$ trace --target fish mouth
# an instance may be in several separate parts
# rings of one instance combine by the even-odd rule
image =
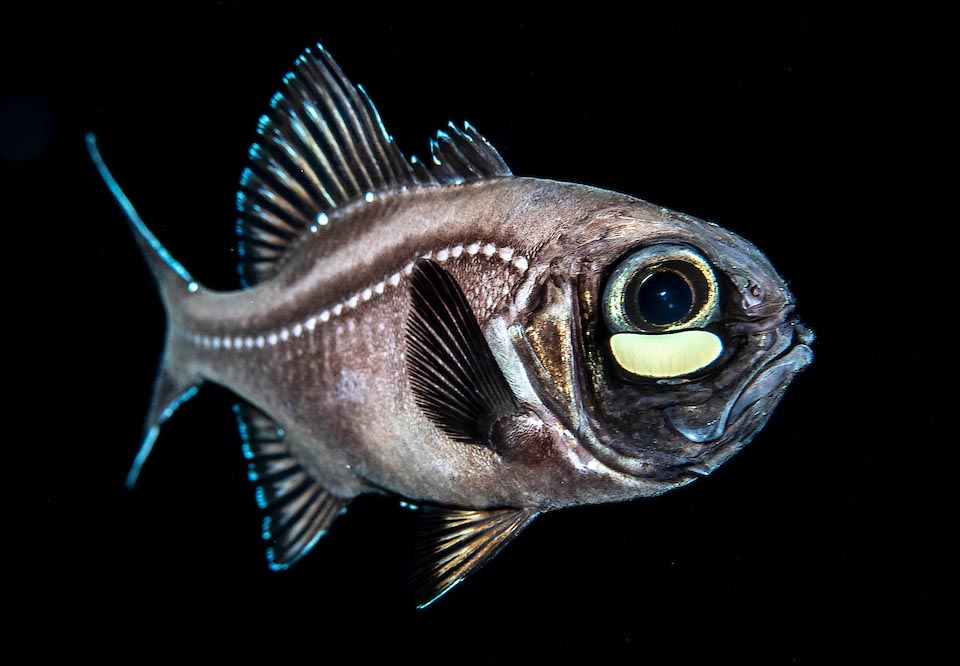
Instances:
[[[680,470],[699,476],[707,475],[748,444],[767,421],[795,376],[813,362],[813,353],[810,345],[815,335],[798,321],[787,324],[788,335],[781,335],[771,351],[773,356],[746,376],[726,400],[724,408],[713,416],[702,417],[697,406],[670,408],[666,413],[669,424],[674,430],[692,443],[709,446],[706,451],[678,466]]]
[[[794,375],[809,365],[812,361],[813,356],[811,348],[807,345],[801,343],[794,346],[787,352],[769,362],[741,392],[732,406],[727,421],[735,424],[747,410],[753,408],[761,401],[768,398],[781,388],[785,388]]]
[[[661,490],[686,484],[701,476],[706,476],[747,445],[767,421],[795,375],[812,362],[813,354],[810,346],[815,336],[796,319],[761,333],[771,336],[754,365],[723,395],[715,395],[713,401],[694,405],[668,407],[664,411],[665,426],[682,437],[686,444],[656,451],[645,447],[636,448],[608,434],[588,416],[577,430],[579,439],[592,455],[609,468],[636,478],[640,483],[654,481],[664,485]]]

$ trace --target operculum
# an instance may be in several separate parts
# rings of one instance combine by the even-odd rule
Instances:
[[[542,401],[550,403],[571,421],[569,426],[576,430],[580,417],[581,396],[577,380],[578,367],[579,331],[576,325],[574,295],[570,284],[555,276],[548,276],[531,302],[538,303],[521,324],[512,328],[514,345],[530,373],[535,379],[534,383]]]

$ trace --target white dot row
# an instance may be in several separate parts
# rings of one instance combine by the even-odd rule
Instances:
[[[275,331],[254,336],[224,336],[193,334],[192,339],[194,344],[205,349],[259,349],[302,336],[304,331],[313,331],[318,322],[323,323],[340,316],[346,309],[356,309],[361,302],[369,301],[376,295],[383,294],[387,286],[398,287],[403,275],[409,276],[413,271],[416,261],[411,261],[401,270],[371,286],[364,289],[345,300],[303,321]],[[495,257],[510,265],[521,274],[527,270],[528,264],[526,257],[515,255],[514,249],[509,247],[499,247],[490,242],[477,241],[468,245],[460,245],[426,253],[422,258],[444,262],[452,258],[481,255],[492,259]]]

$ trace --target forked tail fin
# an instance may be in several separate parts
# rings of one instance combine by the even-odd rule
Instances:
[[[95,136],[90,132],[86,137],[87,149],[100,175],[125,214],[139,246],[158,285],[161,297],[168,315],[168,332],[171,305],[203,289],[190,275],[166,250],[142,221],[135,209],[106,166],[98,150]],[[159,433],[160,428],[179,406],[195,395],[202,380],[193,376],[171,359],[169,352],[170,338],[168,334],[167,339],[168,347],[163,354],[148,411],[142,443],[126,479],[127,488],[133,487]]]

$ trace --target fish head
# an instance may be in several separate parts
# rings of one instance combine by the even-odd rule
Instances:
[[[812,333],[797,319],[794,296],[764,254],[747,240],[713,223],[639,202],[604,210],[568,226],[544,254],[538,270],[530,276],[524,308],[517,312],[514,341],[524,353],[539,397],[598,461],[642,495],[658,494],[708,474],[747,444],[766,422],[795,375],[812,361]]]

